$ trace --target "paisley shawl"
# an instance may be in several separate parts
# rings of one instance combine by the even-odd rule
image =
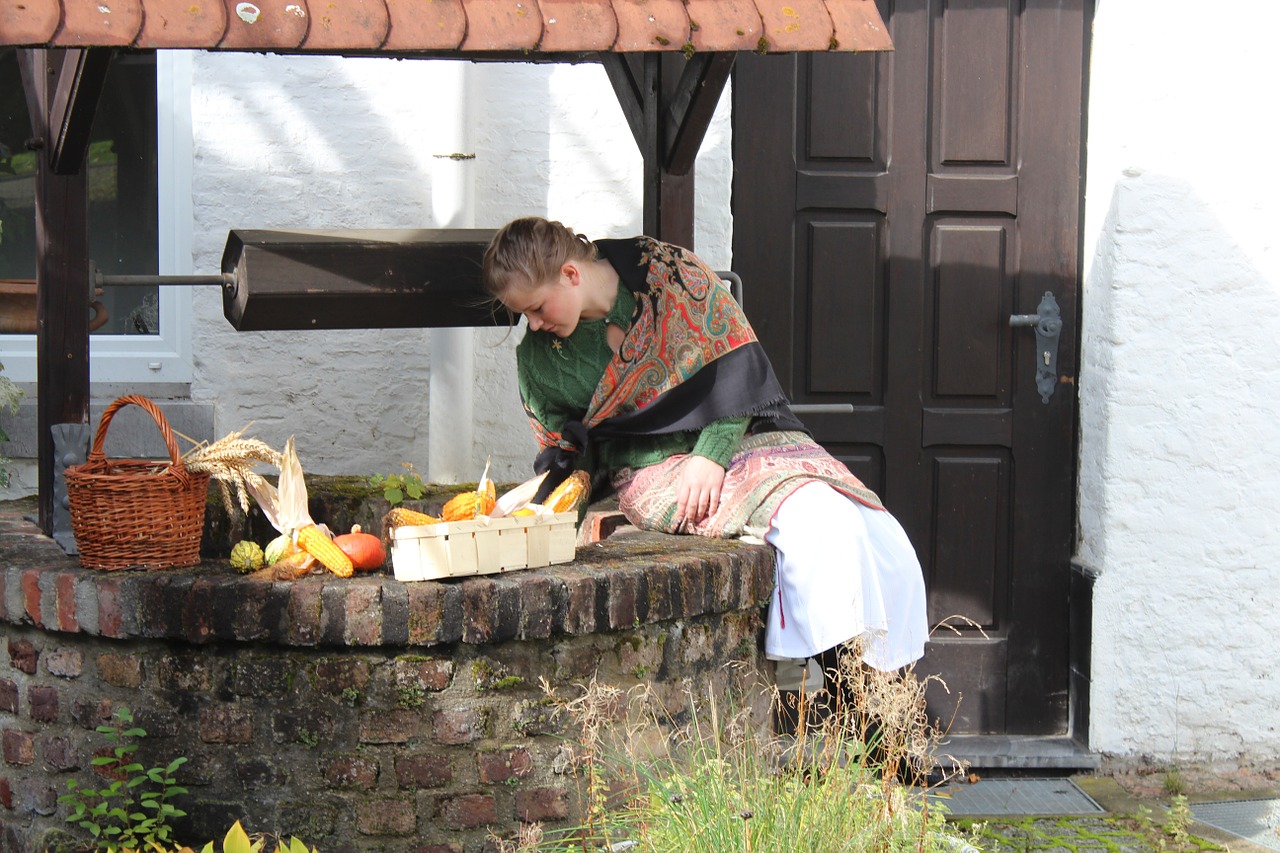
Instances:
[[[600,379],[584,416],[555,430],[541,420],[526,400],[526,410],[542,450],[534,464],[536,472],[551,471],[543,488],[548,491],[573,468],[573,455],[585,449],[591,437],[642,435],[696,430],[722,418],[752,416],[752,432],[781,429],[805,430],[792,413],[762,347],[742,311],[718,276],[693,254],[682,248],[645,237],[596,241],[597,251],[618,271],[621,284],[633,293],[636,304],[631,325]]]

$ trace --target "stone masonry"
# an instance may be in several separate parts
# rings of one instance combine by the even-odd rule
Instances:
[[[83,570],[29,523],[10,517],[0,523],[0,852],[47,850],[68,829],[58,799],[72,778],[95,784],[90,760],[107,745],[95,728],[126,706],[146,731],[137,755],[148,768],[185,755],[177,780],[191,791],[177,803],[191,814],[178,824],[180,840],[198,846],[221,836],[237,818],[251,831],[294,834],[326,853],[375,850],[390,853],[480,853],[513,836],[522,821],[573,827],[579,815],[578,783],[563,757],[573,727],[546,697],[540,679],[568,699],[593,680],[626,689],[644,683],[675,714],[688,702],[688,691],[725,695],[746,685],[742,672],[760,667],[760,607],[772,588],[772,561],[766,548],[722,541],[632,533],[580,548],[575,562],[547,568],[444,582],[400,583],[382,572],[343,580],[324,574],[288,582],[260,582],[236,575],[220,561],[185,570],[106,572]]]

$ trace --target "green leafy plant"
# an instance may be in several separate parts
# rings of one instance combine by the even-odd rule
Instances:
[[[18,404],[24,393],[3,372],[3,364],[0,364],[0,411],[6,411],[11,414],[16,413]],[[9,459],[0,452],[0,488],[7,487],[10,481]],[[4,430],[0,426],[0,443],[4,443],[10,440]]]
[[[407,498],[420,499],[427,491],[426,485],[412,463],[402,462],[405,473],[381,474],[375,474],[371,476],[369,482],[373,487],[381,489],[384,496],[393,507]]]
[[[98,848],[107,850],[160,849],[173,842],[170,821],[186,815],[169,801],[174,797],[188,792],[176,783],[175,772],[188,759],[180,756],[162,766],[148,768],[133,759],[138,740],[146,735],[145,730],[133,725],[134,719],[128,708],[122,706],[114,715],[113,722],[96,728],[113,746],[109,755],[95,757],[91,764],[111,781],[105,788],[84,787],[75,779],[68,780],[68,792],[58,799],[72,809],[66,820],[89,832]]]
[[[1190,838],[1189,828],[1193,818],[1187,795],[1179,793],[1172,796],[1171,801],[1163,828],[1166,834],[1177,844],[1186,844]]]
[[[221,852],[215,847],[214,842],[210,842],[202,849],[200,853],[262,853],[266,848],[267,838],[261,837],[252,840],[240,823],[236,821],[223,840]],[[283,840],[278,840],[274,853],[316,853],[315,848],[308,848],[305,844],[295,837],[286,844]]]

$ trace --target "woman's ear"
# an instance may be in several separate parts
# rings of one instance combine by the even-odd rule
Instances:
[[[581,285],[581,270],[575,262],[571,261],[566,261],[562,266],[560,271],[571,287]]]

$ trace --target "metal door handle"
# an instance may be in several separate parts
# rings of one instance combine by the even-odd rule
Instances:
[[[1047,404],[1057,384],[1057,355],[1062,322],[1060,309],[1052,292],[1046,292],[1038,306],[1038,314],[1015,314],[1010,316],[1009,322],[1011,327],[1034,327],[1036,336],[1036,384],[1043,402]]]

